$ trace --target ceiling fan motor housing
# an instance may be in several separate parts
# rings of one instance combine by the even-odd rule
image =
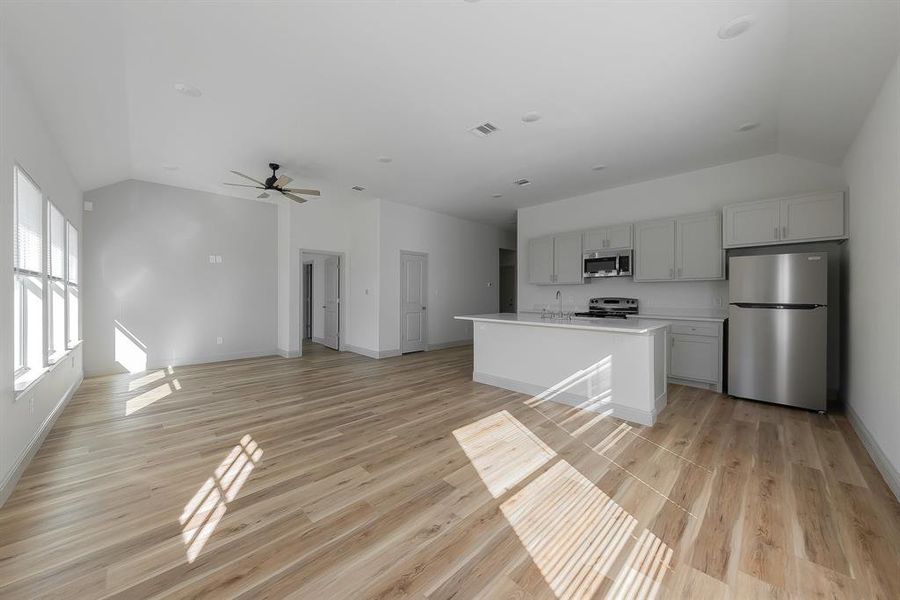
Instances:
[[[280,165],[276,163],[269,163],[269,167],[273,172],[272,176],[266,179],[265,184],[267,189],[273,188],[274,184],[277,180],[276,172],[280,167]]]

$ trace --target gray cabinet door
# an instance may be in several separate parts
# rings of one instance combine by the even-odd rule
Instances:
[[[677,218],[676,223],[676,278],[697,280],[702,279],[722,279],[724,275],[724,255],[722,247],[722,222],[720,213],[705,213]]]
[[[586,252],[603,250],[606,246],[607,238],[607,229],[599,229],[586,232],[583,235],[583,250]]]
[[[606,240],[607,238],[606,248],[611,249],[631,249],[633,244],[632,237],[633,228],[632,224],[627,224],[623,225],[615,226],[606,229]]]
[[[714,382],[718,380],[719,373],[718,364],[719,359],[718,346],[718,338],[699,336],[672,334],[669,375],[676,378]]]
[[[789,198],[782,201],[781,208],[781,222],[782,226],[781,239],[790,241],[827,238],[831,239],[845,237],[845,217],[844,196],[843,192],[832,192],[793,198]]]
[[[634,281],[649,281],[670,280],[674,278],[675,240],[675,220],[670,218],[665,220],[636,223],[634,227],[635,236]]]
[[[583,265],[582,238],[580,233],[570,233],[554,236],[554,265],[555,283],[562,284],[583,284]]]
[[[553,274],[554,262],[553,258],[554,242],[553,236],[546,236],[539,238],[531,239],[528,243],[528,279],[530,283],[537,284],[548,284],[553,283]]]
[[[725,229],[725,246],[731,246],[750,245],[775,242],[781,240],[781,199],[747,202],[726,207],[723,212]]]

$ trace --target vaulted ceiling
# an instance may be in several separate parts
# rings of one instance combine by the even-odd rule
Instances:
[[[219,185],[233,168],[262,178],[270,161],[280,162],[296,184],[343,195],[355,184],[367,188],[359,195],[394,200],[486,222],[508,223],[516,208],[776,151],[839,165],[900,48],[900,3],[894,1],[642,2],[360,1],[332,2],[6,2],[0,8],[0,33],[22,71],[79,184],[87,191],[128,177],[239,196],[242,192]],[[719,39],[720,26],[743,15],[753,15],[753,27],[734,39]],[[500,131],[482,139],[467,130],[488,120]],[[176,82],[196,86],[203,94],[194,98],[174,91]],[[542,118],[527,124],[521,118],[533,110]],[[736,129],[749,121],[760,125],[743,133]],[[520,177],[533,181],[523,188],[512,184]]]

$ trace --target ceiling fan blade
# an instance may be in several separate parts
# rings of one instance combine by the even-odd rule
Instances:
[[[259,186],[246,184],[230,183],[225,182],[221,184],[224,185],[240,187],[245,187],[259,189],[266,189],[262,186]]]
[[[293,179],[287,176],[283,175],[277,179],[273,185],[277,187],[281,188],[289,184]]]
[[[239,172],[233,170],[229,171],[234,174],[254,182],[255,183],[261,186],[265,186],[266,185],[262,182],[249,176]]]
[[[267,198],[270,196],[268,193],[264,192],[257,196],[258,199],[262,199]]]
[[[285,192],[281,193],[286,197],[299,203],[303,203],[307,201],[305,198],[302,198],[293,194]]]
[[[312,189],[287,188],[286,188],[282,191],[289,192],[307,195],[320,196],[320,191]]]

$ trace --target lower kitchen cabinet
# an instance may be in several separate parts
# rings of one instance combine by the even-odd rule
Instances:
[[[669,382],[715,390],[719,392],[723,391],[723,368],[724,328],[722,322],[697,321],[676,321],[670,327]]]

